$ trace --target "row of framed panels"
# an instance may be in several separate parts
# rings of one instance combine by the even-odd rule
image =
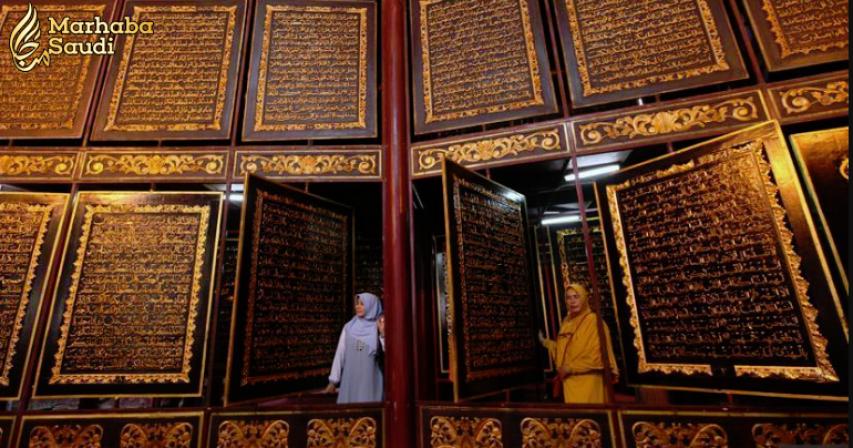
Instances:
[[[219,0],[215,2],[131,0],[120,11],[113,1],[88,2],[41,0],[30,4],[15,0],[0,8],[0,35],[19,43],[0,55],[0,85],[7,94],[0,98],[0,108],[9,112],[0,121],[0,138],[82,138],[91,103],[96,103],[91,139],[97,141],[172,140],[221,140],[230,138],[236,112],[243,114],[242,141],[255,141],[377,137],[378,126],[377,99],[377,4],[370,1],[336,2],[309,0]],[[538,0],[503,0],[497,5],[481,0],[462,4],[448,0],[411,0],[415,133],[419,134],[555,113],[558,109]],[[631,1],[601,3],[578,0],[556,1],[557,19],[573,105],[583,107],[745,79],[748,75],[722,0],[669,0],[643,6],[640,12]],[[815,3],[801,2],[794,8],[778,0],[747,1],[743,2],[770,71],[847,59],[847,2]],[[55,23],[83,23],[95,16],[128,27],[130,22],[142,25],[136,33],[100,35],[82,33],[51,37]],[[111,54],[100,98],[94,92],[104,53]],[[241,111],[235,104],[242,76],[246,81],[246,105]],[[43,36],[24,35],[25,23]],[[110,49],[92,54],[95,43]],[[245,74],[242,61],[250,60]]]
[[[0,398],[19,398],[35,350],[39,321],[46,320],[45,335],[34,379],[34,397],[202,397],[212,328],[216,264],[224,195],[218,192],[85,192],[78,193],[70,206],[68,194],[34,193],[0,193],[0,301],[4,317],[0,337]],[[232,262],[236,267],[233,304],[230,316],[217,316],[231,322],[227,346],[226,403],[322,388],[327,381],[340,329],[349,310],[354,273],[354,209],[254,176],[247,175],[238,248]],[[57,278],[52,292],[45,287],[51,277]],[[46,319],[39,319],[40,310],[50,310]],[[46,297],[53,297],[49,306],[42,305]]]
[[[0,416],[0,447],[45,448],[63,447],[110,448],[131,448],[161,446],[176,448],[222,447],[239,448],[259,447],[284,448],[295,446],[327,447],[336,446],[354,446],[368,448],[380,448],[385,446],[384,436],[385,430],[384,409],[380,407],[254,411],[215,411],[207,414],[201,411],[130,412],[104,413],[58,413],[23,415],[16,435],[12,433],[16,418]]]

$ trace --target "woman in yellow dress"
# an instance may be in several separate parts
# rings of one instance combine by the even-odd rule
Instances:
[[[556,366],[563,385],[563,395],[565,403],[605,403],[605,391],[603,375],[604,369],[602,359],[596,314],[591,311],[588,301],[589,293],[581,284],[569,284],[566,291],[566,303],[569,314],[562,322],[556,341],[544,338],[540,330],[539,341],[548,351]],[[616,365],[609,334],[606,325],[602,323],[604,330],[610,367],[615,381],[618,376],[618,369]]]

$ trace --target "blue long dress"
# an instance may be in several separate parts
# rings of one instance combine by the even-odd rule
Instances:
[[[376,296],[368,293],[362,293],[357,296],[365,304],[365,314],[364,318],[354,317],[342,330],[329,378],[330,383],[339,385],[338,404],[366,402],[379,402],[384,400],[383,373],[379,358],[384,347],[384,338],[380,337],[376,325],[376,321],[382,312],[381,304]]]

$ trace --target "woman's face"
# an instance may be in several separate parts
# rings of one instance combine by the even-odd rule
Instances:
[[[364,304],[360,298],[357,298],[356,302],[355,309],[356,316],[360,317],[364,317],[365,313],[365,308]]]
[[[575,290],[571,288],[567,288],[568,290],[566,296],[566,303],[570,314],[577,314],[581,311],[582,305],[582,300],[580,294]]]

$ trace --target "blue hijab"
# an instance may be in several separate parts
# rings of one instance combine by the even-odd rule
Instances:
[[[382,315],[383,311],[382,305],[378,297],[373,294],[364,292],[356,295],[356,300],[360,299],[364,306],[365,312],[364,317],[354,316],[344,327],[348,336],[356,338],[366,344],[369,348],[369,353],[372,354],[376,353],[378,342],[378,337],[377,320]]]

